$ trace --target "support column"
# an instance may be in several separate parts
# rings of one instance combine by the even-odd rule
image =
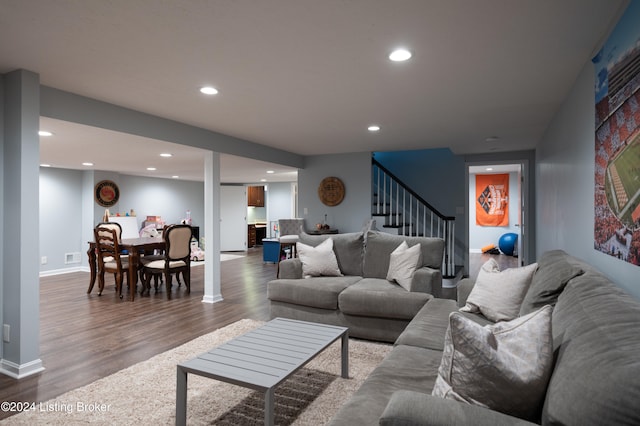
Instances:
[[[215,303],[223,300],[221,293],[220,239],[220,154],[209,150],[205,155],[204,207],[205,235],[205,259],[204,294],[202,302],[207,303]]]
[[[3,195],[2,206],[2,281],[0,289],[2,296],[2,318],[3,330],[9,329],[9,338],[3,340],[0,372],[19,379],[43,370],[39,347],[39,245],[39,140],[40,90],[39,75],[25,70],[19,70],[3,75],[3,137],[2,174]]]

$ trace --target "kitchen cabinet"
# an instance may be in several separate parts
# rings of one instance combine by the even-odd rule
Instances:
[[[250,248],[255,246],[257,241],[256,234],[256,226],[253,224],[249,224],[248,227],[248,247]]]
[[[247,239],[249,248],[253,247],[257,245],[262,245],[262,241],[266,236],[266,225],[262,223],[258,223],[254,224],[248,224],[248,237]]]
[[[264,207],[265,205],[264,186],[249,186],[247,191],[248,195],[248,206],[257,207]]]

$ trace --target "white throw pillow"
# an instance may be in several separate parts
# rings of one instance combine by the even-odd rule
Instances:
[[[410,292],[413,276],[419,264],[421,263],[420,259],[421,255],[421,247],[419,243],[411,247],[410,248],[405,240],[390,254],[390,263],[386,279],[390,281],[394,281],[408,291]]]
[[[512,268],[500,271],[499,266],[494,259],[490,259],[481,267],[474,286],[467,299],[465,306],[459,309],[464,312],[482,313],[487,318],[495,322],[512,320],[518,316],[520,308],[538,265],[534,263],[521,268]]]
[[[553,364],[553,338],[551,330],[551,319],[552,307],[548,305],[527,315],[511,321],[482,326],[456,312],[450,314],[442,360],[432,395],[485,407],[528,420],[536,420],[542,407]]]
[[[333,248],[333,242],[332,238],[328,238],[317,246],[315,247],[298,242],[296,244],[297,257],[301,260],[303,273],[304,277],[315,276],[343,276],[340,270],[337,261]]]

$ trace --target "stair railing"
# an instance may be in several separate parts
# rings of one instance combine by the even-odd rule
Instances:
[[[372,217],[384,217],[384,228],[396,228],[399,234],[407,236],[420,236],[442,238],[445,243],[445,250],[442,267],[442,273],[444,277],[453,277],[455,273],[455,217],[444,215],[427,202],[376,160],[372,158],[372,194],[373,204]]]

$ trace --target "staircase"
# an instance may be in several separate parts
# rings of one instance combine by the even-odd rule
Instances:
[[[383,166],[376,160],[372,158],[372,195],[373,205],[372,216],[376,218],[378,223],[383,222],[381,226],[387,232],[408,236],[421,236],[442,238],[445,242],[445,249],[442,270],[443,277],[450,278],[455,276],[455,217],[445,216],[418,195]]]

